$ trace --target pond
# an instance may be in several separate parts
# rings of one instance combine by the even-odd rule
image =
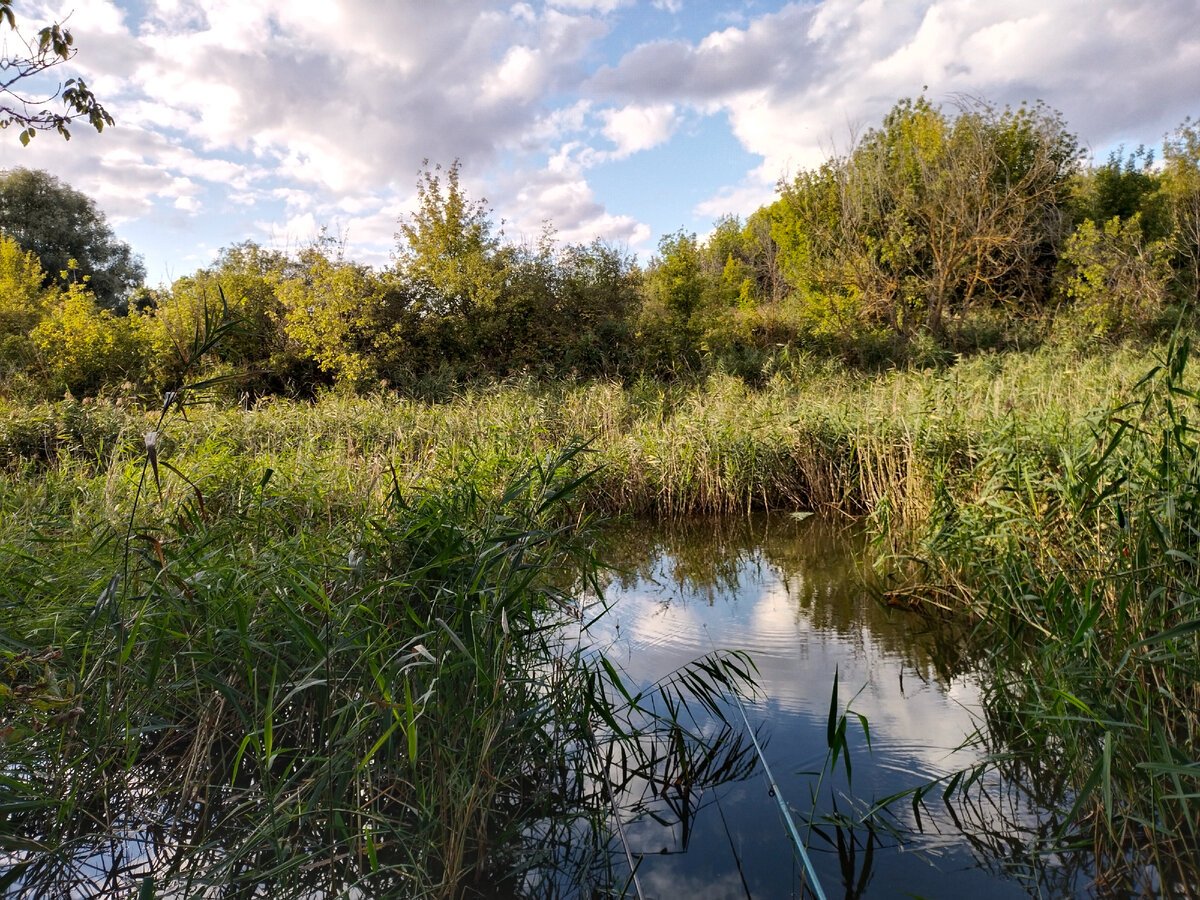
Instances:
[[[594,756],[585,742],[563,741],[578,769],[539,759],[534,786],[550,784],[547,817],[523,832],[511,859],[500,859],[472,888],[525,897],[632,896],[702,900],[823,896],[830,897],[963,897],[1087,896],[1092,891],[1085,858],[1037,853],[1060,824],[1049,809],[1064,802],[1048,772],[1035,777],[1016,762],[981,765],[1002,748],[980,704],[986,687],[964,629],[889,607],[868,595],[855,568],[870,554],[861,532],[818,520],[761,516],[657,525],[638,523],[609,529],[602,556],[614,566],[601,583],[608,610],[585,631],[586,654],[602,654],[629,693],[657,699],[669,709],[643,732],[635,722],[623,744],[597,718]],[[236,875],[243,896],[403,896],[406,873],[398,848],[366,889],[366,864],[347,859],[344,888],[336,888],[319,818],[302,819],[295,843],[280,847],[254,840],[274,811],[250,777],[215,769],[202,796],[154,787],[171,783],[180,761],[150,756],[96,793],[98,805],[53,832],[54,806],[35,807],[12,849],[0,853],[0,894],[7,896],[128,896],[157,876],[160,897],[220,895],[213,882]],[[687,666],[718,651],[746,652],[756,689],[741,702],[718,699],[711,708],[652,688],[679,671],[692,671],[703,695],[704,672]],[[0,762],[0,788],[34,775]],[[796,844],[806,846],[816,878],[808,872]],[[57,845],[42,853],[42,834],[56,834]],[[272,884],[274,865],[289,890]],[[577,659],[566,653],[546,668]],[[279,720],[296,718],[288,706]]]
[[[968,633],[881,603],[867,594],[855,570],[866,550],[862,534],[818,519],[762,518],[628,526],[613,533],[607,556],[618,568],[604,591],[612,610],[591,628],[591,639],[634,685],[646,688],[667,673],[717,648],[748,650],[757,669],[758,698],[724,709],[726,721],[744,738],[743,711],[763,751],[739,744],[737,764],[685,793],[667,783],[618,795],[624,840],[638,877],[626,886],[626,896],[710,898],[814,896],[775,796],[784,800],[827,897],[1025,897],[1032,892],[1060,896],[1088,893],[1088,878],[1076,862],[1030,852],[1038,837],[1050,835],[1058,822],[1038,804],[1045,791],[1017,767],[981,766],[990,741],[980,701],[982,683],[965,651]],[[835,722],[845,715],[847,751],[830,760],[830,715],[835,700]],[[715,735],[719,718],[696,719],[696,730]],[[761,761],[766,761],[778,790],[772,791]],[[865,814],[889,797],[897,798],[871,816]]]

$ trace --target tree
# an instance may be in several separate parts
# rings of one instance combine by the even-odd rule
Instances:
[[[1068,323],[1088,338],[1119,338],[1146,328],[1156,322],[1166,304],[1170,274],[1169,255],[1164,241],[1150,241],[1144,237],[1140,212],[1126,218],[1116,215],[1101,224],[1086,219],[1067,241],[1062,254],[1065,277],[1064,291],[1075,307]]]
[[[456,160],[445,173],[444,184],[441,166],[424,170],[418,182],[418,208],[412,216],[400,223],[397,273],[422,315],[449,318],[460,341],[469,342],[480,315],[494,305],[508,277],[508,255],[501,246],[500,236],[493,233],[486,200],[471,201],[460,185],[460,161]]]
[[[302,357],[316,362],[322,372],[333,377],[339,385],[351,388],[365,384],[378,375],[379,353],[390,337],[387,320],[391,298],[387,284],[368,267],[345,259],[342,245],[322,231],[314,242],[300,251],[285,277],[276,287],[276,294],[284,314],[287,337],[297,346]]]
[[[682,230],[660,237],[657,255],[651,258],[642,280],[643,301],[638,324],[638,341],[646,362],[662,374],[680,375],[698,370],[701,361],[699,353],[700,313],[709,283],[703,271],[701,247],[695,234]]]
[[[1174,246],[1179,293],[1187,300],[1200,299],[1200,122],[1188,118],[1170,135],[1164,140],[1164,162],[1163,183],[1171,218],[1171,240]]]
[[[489,354],[488,363],[494,373],[521,370],[572,372],[585,375],[615,374],[628,350],[631,314],[637,304],[637,275],[632,256],[598,239],[589,244],[556,245],[553,230],[547,226],[536,245],[513,248],[509,260],[509,277],[497,302],[494,314],[482,322],[483,351]]]
[[[687,233],[681,230],[673,234],[662,236],[658,246],[658,255],[651,260],[647,273],[645,284],[649,296],[660,303],[680,325],[684,325],[699,308],[705,292],[705,283],[700,246],[694,233]]]
[[[210,356],[243,372],[264,373],[279,366],[281,360],[276,358],[285,343],[282,324],[283,310],[276,296],[276,286],[285,275],[290,262],[282,252],[263,249],[251,241],[224,248],[213,266],[175,280],[169,291],[136,293],[130,299],[131,314],[140,304],[150,311],[148,331],[153,335],[159,379],[171,384],[195,363],[187,355],[195,335],[203,330],[204,318],[224,309],[239,324],[226,335]],[[253,390],[253,381],[245,384]]]
[[[922,97],[897,103],[878,129],[868,130],[848,157],[837,159],[781,188],[792,224],[778,232],[791,240],[786,249],[792,271],[805,289],[849,298],[868,321],[881,322],[906,335],[921,327],[940,337],[949,318],[960,323],[976,306],[1005,304],[1029,311],[1039,309],[1047,297],[1058,247],[1065,236],[1061,212],[1079,155],[1076,138],[1066,131],[1060,115],[1040,105],[1000,110],[979,101],[965,101],[953,117]]]
[[[41,262],[47,283],[57,282],[66,288],[74,280],[86,279],[88,288],[102,307],[121,312],[129,295],[144,279],[145,271],[141,261],[126,243],[116,238],[92,200],[44,171],[17,168],[0,172],[0,232],[13,238],[24,250],[34,253]]]
[[[1100,226],[1116,217],[1124,221],[1139,215],[1143,235],[1150,240],[1163,239],[1170,231],[1169,213],[1161,187],[1161,176],[1156,170],[1154,152],[1141,145],[1126,156],[1122,147],[1110,152],[1107,162],[1081,173],[1076,180],[1074,204],[1076,215],[1080,221],[1087,219]]]
[[[50,88],[44,73],[73,58],[76,52],[72,33],[57,22],[39,29],[36,39],[29,41],[22,38],[17,28],[11,0],[0,0],[0,28],[6,23],[13,34],[14,42],[22,48],[13,55],[0,59],[0,130],[15,125],[20,129],[19,138],[24,146],[38,131],[53,130],[70,140],[69,124],[82,117],[99,132],[114,121],[81,78],[70,78]],[[48,107],[56,100],[61,100],[64,112],[57,112]]]
[[[53,391],[66,390],[76,395],[92,395],[107,387],[127,380],[138,381],[143,377],[148,346],[142,317],[136,315],[119,317],[97,306],[91,294],[81,284],[75,284],[62,294],[60,301],[33,330],[30,336],[39,360],[39,366],[49,378]]]

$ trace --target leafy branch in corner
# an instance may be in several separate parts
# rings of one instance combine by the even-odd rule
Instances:
[[[73,77],[54,85],[41,77],[49,70],[73,58],[77,52],[71,32],[59,22],[40,28],[35,39],[25,40],[17,28],[11,0],[0,0],[0,25],[7,23],[18,49],[11,54],[7,39],[0,54],[0,130],[14,125],[21,129],[19,139],[24,146],[40,131],[56,131],[66,139],[70,139],[69,125],[77,119],[84,119],[99,132],[107,125],[114,125],[114,120],[81,78]],[[49,107],[55,100],[62,100],[63,112]]]

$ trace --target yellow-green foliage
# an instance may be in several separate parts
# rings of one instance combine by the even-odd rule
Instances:
[[[44,273],[36,255],[23,251],[14,239],[0,234],[0,375],[7,375],[23,369],[31,360],[30,333],[42,319],[57,293],[56,289],[43,286]]]
[[[1075,302],[1071,323],[1094,337],[1113,337],[1141,330],[1158,319],[1167,300],[1167,287],[1171,272],[1165,242],[1143,240],[1139,214],[1125,220],[1115,216],[1099,226],[1091,220],[1085,220],[1067,242],[1063,257],[1069,268],[1065,289],[1067,296]]]
[[[372,355],[375,339],[387,338],[381,316],[386,300],[385,288],[366,266],[336,258],[331,258],[325,246],[320,244],[302,251],[298,260],[300,271],[278,283],[277,296],[284,313],[287,337],[298,347],[301,355],[317,362],[322,371],[333,375],[339,384],[351,387],[364,383],[373,373]]]
[[[289,261],[283,253],[263,249],[250,242],[225,249],[214,266],[176,280],[167,296],[158,303],[148,330],[152,337],[155,374],[161,383],[172,384],[190,364],[196,336],[204,331],[205,319],[218,320],[225,314],[238,320],[238,327],[229,333],[215,354],[224,363],[248,370],[270,368],[284,343],[282,322],[283,311],[275,291]]]
[[[64,389],[76,394],[93,394],[104,386],[127,380],[137,381],[144,377],[147,340],[142,317],[135,314],[120,318],[98,307],[94,298],[82,285],[72,285],[59,304],[34,329],[31,336],[40,365],[50,378],[55,389]]]

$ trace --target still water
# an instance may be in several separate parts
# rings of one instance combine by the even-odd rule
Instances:
[[[980,768],[989,740],[980,704],[981,682],[963,653],[967,634],[879,602],[866,593],[854,567],[865,551],[861,537],[818,519],[762,518],[740,521],[707,521],[661,526],[633,525],[614,533],[607,557],[618,567],[604,591],[612,610],[591,629],[591,640],[641,689],[716,647],[748,650],[757,669],[758,696],[742,706],[808,852],[826,897],[990,898],[1087,895],[1087,878],[1061,860],[1029,852],[1035,838],[1056,825],[1031,798],[1038,793],[1014,769]],[[716,898],[814,896],[754,748],[743,742],[720,777],[700,778],[685,791],[672,779],[620,795],[622,831],[638,876],[625,887],[626,896]],[[838,684],[836,718],[846,714],[849,773],[844,754],[830,762],[829,725],[835,672]],[[687,711],[694,730],[716,735],[720,718]],[[923,803],[902,795],[871,817],[865,814],[886,798],[924,788]],[[729,725],[744,738],[742,714],[734,705],[724,709]]]

